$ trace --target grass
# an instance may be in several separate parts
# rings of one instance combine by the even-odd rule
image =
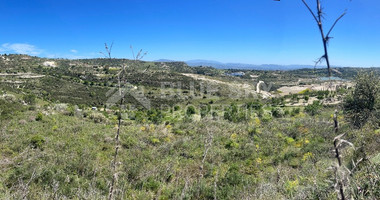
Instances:
[[[334,164],[334,158],[328,153],[332,150],[331,117],[333,109],[325,107],[324,114],[313,117],[302,113],[294,117],[273,118],[267,121],[258,118],[251,121],[234,123],[229,121],[208,119],[196,120],[185,117],[186,109],[181,109],[172,113],[166,112],[163,122],[153,123],[148,117],[141,121],[124,118],[121,133],[121,150],[119,156],[117,189],[116,198],[133,197],[137,199],[179,199],[182,195],[186,199],[213,199],[215,195],[218,199],[263,198],[334,198],[335,194],[329,182],[333,172],[325,169]],[[18,198],[25,194],[23,187],[32,178],[25,196],[31,199],[46,199],[54,196],[58,198],[69,198],[102,199],[106,197],[111,176],[110,165],[113,153],[113,140],[117,118],[111,113],[106,116],[98,111],[90,111],[104,116],[107,120],[97,121],[82,115],[70,116],[65,112],[42,108],[41,110],[19,112],[13,119],[2,122],[3,129],[1,133],[1,153],[2,157],[0,187],[1,198]],[[204,178],[199,177],[199,168],[205,149],[204,143],[211,131],[213,141],[204,165]],[[39,121],[35,120],[39,113],[43,115]],[[380,149],[367,150],[375,153]],[[256,128],[253,133],[250,127]],[[365,135],[369,138],[374,135]]]

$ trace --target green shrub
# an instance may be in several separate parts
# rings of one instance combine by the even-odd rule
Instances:
[[[299,158],[291,158],[289,162],[289,166],[294,167],[292,168],[296,168],[300,166],[301,165],[300,160]]]
[[[177,135],[183,135],[184,133],[185,132],[179,129],[173,129],[173,133]]]
[[[23,105],[17,102],[9,102],[5,100],[1,99],[0,100],[0,122],[1,120],[12,119],[15,115],[16,113],[23,110],[24,109]]]
[[[322,108],[322,104],[318,101],[314,101],[313,104],[307,105],[305,108],[305,112],[306,112],[311,115],[313,116],[319,113],[321,108]]]
[[[147,119],[146,113],[141,111],[135,111],[137,112],[133,112],[129,114],[129,119],[134,120],[140,123],[146,122],[146,117]]]
[[[239,143],[238,143],[235,141],[230,139],[230,141],[229,139],[225,146],[227,149],[239,148]]]
[[[33,111],[37,110],[36,109],[36,107],[34,106],[30,106],[28,109],[28,110]]]
[[[186,113],[189,117],[190,116],[196,113],[195,108],[194,106],[190,106],[188,107],[187,108]]]
[[[249,116],[244,112],[240,110],[239,109],[237,105],[233,103],[229,107],[225,108],[224,117],[224,119],[234,122],[240,122],[245,121],[247,120]]]
[[[272,115],[275,117],[279,118],[284,116],[285,114],[284,110],[282,108],[276,107],[272,109]]]
[[[247,109],[259,110],[262,109],[263,105],[261,102],[257,101],[252,101],[254,102],[250,102],[246,104]]]
[[[380,106],[380,84],[379,77],[372,74],[361,74],[357,76],[356,81],[356,85],[354,91],[344,99],[344,110],[350,119],[353,125],[358,128],[362,127],[370,118],[380,119],[380,114],[379,110]]]
[[[218,113],[214,111],[213,113],[212,111],[212,115],[213,119],[217,119],[218,117]]]
[[[203,105],[202,107],[201,105],[200,113],[202,118],[206,117],[209,113],[211,110],[211,106],[209,105],[205,106],[207,105]]]
[[[265,122],[269,122],[272,118],[272,112],[267,110],[264,110],[262,116],[262,121]]]
[[[43,117],[43,114],[40,112],[39,112],[36,117],[35,120],[38,121],[42,121]]]
[[[243,175],[239,172],[239,168],[241,168],[235,164],[233,164],[229,169],[224,178],[223,179],[223,185],[237,186],[241,184],[243,181]]]
[[[154,138],[154,137],[150,139],[150,142],[154,145],[156,145],[160,143],[160,140],[158,138]]]
[[[74,116],[75,114],[75,107],[71,105],[69,106],[68,107],[65,113],[65,114],[69,116]]]
[[[175,107],[174,105],[174,111],[176,111],[180,110],[180,106],[176,105]]]
[[[145,182],[144,187],[145,189],[156,192],[159,188],[160,186],[160,182],[159,182],[155,180],[153,179],[155,178],[149,177],[147,181]]]
[[[299,108],[293,108],[290,114],[291,116],[295,116],[299,114],[301,109]]]
[[[37,149],[37,148],[42,149],[43,147],[44,142],[45,144],[45,140],[43,136],[39,135],[37,135],[33,136],[30,140],[30,143],[32,147],[32,148]]]
[[[165,116],[163,112],[160,110],[156,109],[152,109],[148,111],[147,110],[148,120],[149,120],[156,124],[160,124]]]
[[[96,123],[101,123],[106,121],[106,118],[103,114],[99,113],[91,113],[89,117],[89,118],[95,122]]]
[[[126,136],[124,133],[122,136],[121,134],[121,143],[122,147],[126,149],[130,149],[136,145],[137,143],[136,139],[130,136]]]
[[[26,94],[28,95],[24,95],[23,98],[24,102],[28,104],[33,105],[36,103],[36,96],[33,94]]]

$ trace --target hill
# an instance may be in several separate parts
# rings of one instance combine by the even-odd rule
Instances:
[[[374,76],[360,76],[359,83],[368,85],[356,87],[353,79],[361,69],[349,68],[339,68],[335,74],[345,80],[325,80],[320,78],[326,75],[326,69],[306,69],[289,71],[235,70],[216,69],[211,67],[191,67],[182,62],[150,62],[121,59],[50,59],[18,55],[3,55],[0,59],[0,135],[0,199],[107,199],[111,193],[114,199],[337,199],[336,185],[341,183],[347,197],[355,199],[376,199],[380,196],[379,191],[380,155],[378,113],[374,111],[359,112],[360,118],[367,117],[361,129],[353,126],[351,113],[362,106],[371,104],[359,94],[374,95],[374,107],[378,108],[378,94],[373,93],[379,73],[379,69],[364,69],[373,72]],[[334,129],[334,119],[339,121],[339,129]],[[336,150],[341,160],[341,167],[337,163]],[[336,136],[343,133],[342,140],[337,140]]]

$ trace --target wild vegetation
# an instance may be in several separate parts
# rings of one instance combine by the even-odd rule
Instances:
[[[324,83],[318,78],[324,76],[320,70],[273,71],[239,70],[244,72],[244,76],[231,76],[232,70],[221,70],[205,67],[189,67],[182,63],[160,63],[114,59],[68,60],[64,59],[48,60],[56,63],[55,67],[43,65],[46,59],[19,55],[3,55],[1,60],[0,129],[0,199],[108,199],[110,195],[110,185],[114,181],[111,199],[340,199],[339,189],[343,188],[346,199],[380,199],[380,156],[379,73],[378,69],[341,68],[338,76],[353,84],[353,87],[336,87],[323,90],[306,89],[300,92],[284,95],[278,89],[283,86],[294,86]],[[119,91],[118,72],[127,65],[125,77],[125,102],[110,101],[112,94]],[[252,90],[257,82],[262,80],[276,86],[268,91],[272,96],[266,98]],[[254,85],[246,88],[250,92],[242,94],[244,84]],[[196,79],[185,74],[202,75],[203,79]],[[118,142],[114,143],[116,130],[120,128]],[[152,103],[149,109],[142,104],[147,100]],[[336,149],[338,149],[341,166],[337,164]],[[339,129],[335,129],[334,118],[339,124]],[[118,150],[115,160],[115,143]],[[146,97],[143,102],[138,94]],[[337,134],[345,134],[337,140]]]

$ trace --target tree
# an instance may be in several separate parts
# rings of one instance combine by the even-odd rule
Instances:
[[[347,96],[344,102],[344,109],[346,113],[350,118],[353,125],[358,128],[362,127],[369,119],[374,117],[376,118],[380,118],[379,113],[380,105],[379,100],[380,100],[379,96],[380,92],[380,84],[379,77],[371,73],[366,73],[364,74],[359,74],[356,79],[356,85],[354,90],[351,94]]]
[[[332,37],[330,37],[330,35],[335,26],[339,21],[346,14],[345,10],[335,21],[329,30],[326,35],[325,32],[323,22],[322,20],[324,17],[323,9],[321,5],[321,1],[320,0],[316,0],[317,7],[317,11],[315,15],[315,13],[306,2],[307,1],[303,0],[302,1],[313,17],[317,24],[322,38],[322,41],[324,49],[324,55],[317,60],[316,65],[320,63],[324,60],[326,61],[328,72],[329,78],[331,75],[331,69],[327,47],[329,42]]]

